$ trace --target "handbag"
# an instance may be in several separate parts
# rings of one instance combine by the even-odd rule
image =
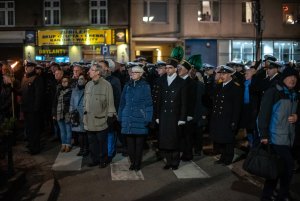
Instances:
[[[282,167],[282,163],[279,156],[272,151],[270,144],[266,145],[260,144],[258,146],[251,149],[243,164],[243,169],[252,174],[258,176],[262,177],[266,179],[276,179],[281,173],[283,168]]]
[[[80,115],[78,110],[76,108],[74,111],[73,109],[70,113],[70,121],[73,127],[76,127],[80,125]],[[79,100],[77,106],[78,107],[83,96],[84,95],[82,95]]]

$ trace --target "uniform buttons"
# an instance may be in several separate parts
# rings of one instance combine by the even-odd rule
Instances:
[[[167,112],[165,109],[164,112]]]
[[[173,100],[171,100],[171,103],[173,103]]]
[[[169,111],[172,112],[172,110]]]
[[[174,93],[174,91],[171,92]]]

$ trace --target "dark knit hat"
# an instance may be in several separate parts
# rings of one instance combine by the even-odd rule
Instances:
[[[299,73],[295,68],[291,67],[286,67],[281,74],[281,79],[283,80],[287,77],[292,76],[296,76],[298,80],[299,74]]]

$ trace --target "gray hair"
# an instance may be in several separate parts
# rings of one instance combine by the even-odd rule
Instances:
[[[101,67],[99,64],[95,63],[91,66],[94,66],[96,71],[99,71],[100,72],[100,76],[101,75],[105,74],[105,72]]]

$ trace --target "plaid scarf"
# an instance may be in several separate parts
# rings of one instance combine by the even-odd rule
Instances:
[[[71,92],[71,88],[65,88],[67,89],[62,89],[60,92],[59,97],[58,95],[57,108],[57,112],[56,116],[57,120],[65,119],[64,106],[64,98],[65,94],[67,94],[70,90]]]

